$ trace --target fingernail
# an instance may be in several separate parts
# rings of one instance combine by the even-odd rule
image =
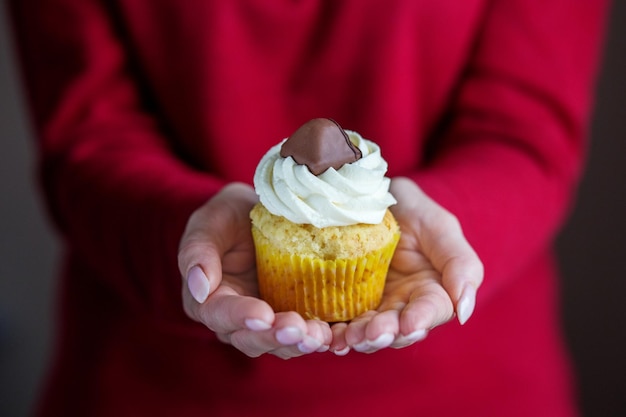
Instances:
[[[210,283],[203,271],[199,266],[193,266],[189,271],[187,277],[187,282],[188,288],[191,294],[195,300],[199,303],[204,303],[209,295],[210,289]]]
[[[276,331],[276,340],[280,343],[284,345],[292,345],[297,343],[301,341],[303,337],[302,332],[299,328],[290,326],[283,328]]]
[[[350,348],[351,347],[347,346],[345,348],[338,350],[334,350],[333,353],[338,356],[344,356],[348,354],[350,350]]]
[[[316,351],[321,353],[326,352],[330,349],[330,346],[326,344],[322,344]]]
[[[426,338],[428,331],[423,329],[421,330],[417,330],[407,335],[401,335],[393,342],[392,346],[396,348],[400,348],[408,346],[414,343],[422,340]]]
[[[388,347],[393,341],[395,337],[393,334],[389,333],[382,333],[378,338],[374,340],[369,342],[370,347],[377,349],[380,349]]]
[[[373,340],[366,340],[353,346],[353,349],[359,352],[365,353],[371,351],[381,349],[388,347],[392,343],[394,339],[394,335],[390,333],[382,333],[377,339]]]
[[[474,286],[470,284],[468,284],[465,286],[457,305],[457,316],[458,320],[461,325],[465,324],[472,314],[474,310],[475,306],[476,298],[476,290]]]
[[[245,319],[244,323],[249,330],[256,331],[260,331],[267,330],[271,328],[270,324],[264,321],[257,319]]]
[[[353,349],[358,352],[368,352],[366,351],[370,350],[370,345],[368,341],[367,340],[360,343],[358,343],[352,346]]]
[[[417,330],[413,332],[408,335],[402,337],[406,340],[410,342],[416,342],[425,339],[427,335],[427,330],[423,329],[419,330]]]
[[[312,353],[316,351],[321,347],[322,343],[316,339],[310,336],[305,335],[303,339],[297,344],[298,349],[303,353]]]

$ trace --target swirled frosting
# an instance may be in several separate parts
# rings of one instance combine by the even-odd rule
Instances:
[[[389,192],[390,179],[385,176],[387,169],[387,162],[382,158],[379,146],[373,142],[363,138],[356,132],[345,130],[350,140],[361,152],[361,158],[353,162],[345,164],[337,169],[331,167],[318,175],[314,175],[306,165],[298,164],[292,156],[280,157],[280,150],[286,139],[271,148],[259,162],[254,177],[254,185],[261,202],[272,214],[284,217],[296,224],[311,224],[316,227],[343,226],[361,223],[374,224],[380,223],[388,207],[397,202]]]

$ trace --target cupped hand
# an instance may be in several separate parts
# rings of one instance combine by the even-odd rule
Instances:
[[[275,313],[270,306],[259,298],[256,275],[254,245],[251,237],[249,212],[258,199],[254,190],[246,184],[234,183],[224,187],[222,191],[192,214],[181,239],[178,259],[179,269],[183,278],[182,293],[184,309],[189,317],[205,325],[214,332],[221,341],[232,345],[250,357],[256,357],[268,352],[285,359],[328,349],[333,338],[329,324],[316,320],[305,320],[295,312]]]
[[[483,266],[479,258],[465,238],[457,218],[432,200],[410,179],[397,177],[393,179],[390,190],[399,203],[391,208],[401,228],[401,238],[391,263],[381,304],[376,311],[370,311],[356,318],[349,323],[333,327],[333,337],[332,350],[344,352],[349,348],[362,352],[371,353],[387,347],[404,347],[425,338],[431,329],[449,321],[456,315],[461,325],[466,322],[474,310],[476,293],[483,280]]]

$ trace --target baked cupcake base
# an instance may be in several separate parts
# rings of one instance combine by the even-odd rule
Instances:
[[[252,231],[255,244],[260,295],[277,311],[296,311],[306,318],[314,318],[329,322],[347,321],[369,310],[376,309],[380,303],[390,262],[400,236],[399,229],[392,215],[388,210],[380,225],[355,225],[318,229],[308,225],[296,225],[281,217],[272,215],[259,203],[251,213],[253,224]],[[323,252],[329,247],[341,247],[340,257],[332,257],[332,253]]]

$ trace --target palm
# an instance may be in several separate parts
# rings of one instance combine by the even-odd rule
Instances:
[[[471,314],[473,300],[471,290],[477,288],[482,280],[482,265],[465,239],[456,218],[432,200],[413,182],[405,178],[393,178],[390,190],[399,202],[391,209],[401,228],[401,239],[391,262],[381,304],[375,312],[368,312],[350,322],[343,332],[335,332],[345,338],[346,343],[361,351],[371,352],[390,345],[396,347],[405,346],[424,337],[428,330],[450,320],[458,309],[465,288],[471,288],[466,292],[467,306],[463,315],[463,321]]]
[[[404,232],[399,243],[389,270],[382,300],[379,311],[402,308],[413,302],[413,310],[420,310],[413,323],[414,326],[428,328],[447,320],[452,317],[453,308],[451,300],[442,285],[441,275],[422,252],[416,238]]]
[[[256,276],[255,250],[251,232],[249,213],[256,201],[256,195],[250,187],[232,189],[227,186],[219,198],[226,208],[224,217],[213,225],[213,230],[220,235],[223,253],[221,260],[221,273],[222,277],[221,286],[232,289],[237,295],[259,297],[258,286]]]
[[[240,295],[257,297],[259,296],[256,276],[255,253],[252,238],[249,230],[251,225],[245,224],[240,229],[237,243],[226,253],[222,259],[222,284],[231,288]]]

